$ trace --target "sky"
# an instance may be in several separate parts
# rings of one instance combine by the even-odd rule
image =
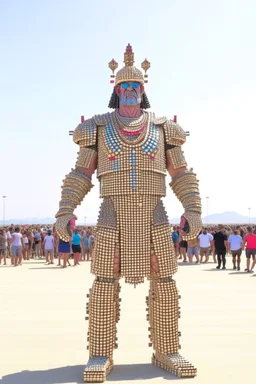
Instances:
[[[255,47],[256,25],[256,2],[252,0],[131,0],[124,2],[113,0],[0,0],[0,160],[1,164],[0,197],[5,196],[5,218],[44,217],[53,217],[58,209],[62,180],[75,165],[78,149],[68,132],[79,124],[81,114],[88,118],[96,114],[109,112],[107,107],[112,91],[108,63],[113,57],[119,64],[120,69],[123,65],[123,54],[128,42],[132,45],[137,67],[146,58],[150,61],[149,80],[146,90],[153,111],[159,116],[178,117],[178,123],[191,134],[183,148],[189,167],[193,168],[199,180],[204,215],[232,210],[247,216],[249,207],[252,216],[256,216],[254,168],[255,148],[256,54]],[[94,187],[75,212],[80,222],[96,223],[100,203],[98,182],[94,174],[93,181]],[[182,207],[168,186],[170,179],[167,175],[167,195],[163,200],[170,217],[179,217],[183,212]],[[3,214],[3,207],[0,203],[0,219]]]

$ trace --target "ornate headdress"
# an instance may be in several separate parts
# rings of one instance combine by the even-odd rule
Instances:
[[[121,84],[119,83],[130,81],[134,81],[138,82],[142,84],[148,82],[147,77],[148,79],[147,71],[150,67],[150,63],[146,58],[141,65],[142,68],[145,72],[144,76],[143,74],[140,70],[133,66],[134,62],[134,54],[132,50],[131,44],[127,44],[126,50],[124,54],[124,60],[125,66],[117,72],[115,77],[114,73],[118,66],[118,64],[113,58],[109,63],[109,67],[112,71],[111,79],[110,83]]]

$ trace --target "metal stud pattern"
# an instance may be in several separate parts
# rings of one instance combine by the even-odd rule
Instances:
[[[186,160],[184,156],[183,151],[182,152],[181,147],[178,146],[176,147],[171,149],[166,152],[167,160],[169,156],[175,170],[176,169],[182,167],[186,167],[187,165]],[[168,164],[168,161],[167,162]]]
[[[165,182],[166,168],[166,163],[164,141],[164,129],[153,124],[154,115],[148,113],[148,127],[146,136],[139,141],[126,142],[122,139],[115,126],[115,113],[108,114],[108,124],[104,127],[99,127],[98,138],[98,166],[97,173],[100,183],[100,193],[101,197],[118,195],[133,194],[145,194],[150,195],[165,196],[166,192]]]
[[[198,180],[196,179],[196,175],[191,171],[186,170],[179,173],[178,176],[173,179],[170,185],[174,193],[182,204],[185,211],[183,215],[186,218],[189,225],[189,230],[188,234],[183,236],[183,240],[192,240],[196,238],[202,227],[201,214],[201,200],[199,192]]]
[[[190,363],[180,355],[179,354],[175,354],[163,355],[159,353],[155,353],[157,354],[153,354],[152,361],[152,363],[158,367],[170,372],[176,376],[181,377],[179,378],[191,377],[195,377],[197,374],[197,369]]]
[[[101,205],[99,214],[98,218],[97,227],[101,226],[106,227],[112,227],[116,228],[117,226],[117,215],[115,209],[114,203],[110,197],[105,197]]]
[[[123,276],[126,282],[136,285],[143,282],[146,277],[150,280],[147,317],[150,323],[150,343],[156,351],[152,359],[153,363],[181,377],[195,376],[197,370],[178,354],[179,344],[178,318],[180,314],[178,304],[178,295],[175,283],[171,278],[177,269],[177,260],[171,239],[170,226],[161,199],[166,193],[165,181],[166,169],[166,158],[165,147],[167,143],[179,147],[185,142],[186,134],[178,125],[163,118],[157,120],[153,114],[144,112],[141,118],[145,125],[137,133],[136,126],[130,127],[132,134],[127,133],[127,129],[118,129],[122,121],[114,112],[103,115],[99,115],[80,124],[74,132],[74,140],[83,149],[77,164],[88,165],[90,152],[85,152],[83,148],[97,145],[98,159],[97,175],[100,182],[100,194],[104,199],[100,210],[91,269],[96,278],[90,291],[87,312],[89,323],[88,342],[89,360],[84,373],[84,381],[89,382],[104,382],[113,365],[113,350],[117,348],[116,325],[120,316],[119,284],[118,279]],[[198,227],[200,222],[200,197],[198,193],[198,183],[192,171],[187,171],[173,179],[171,185],[175,193],[186,208],[184,215],[189,223],[191,236]],[[68,175],[63,186],[63,200],[60,205],[61,209],[60,214],[73,212],[73,208],[77,205],[93,185],[76,170]],[[172,162],[177,169],[185,162],[178,149],[172,153]],[[154,257],[156,268],[151,268],[151,262]],[[66,225],[66,215],[60,225]],[[120,263],[116,262],[116,253],[120,259]],[[132,141],[128,140],[129,135],[134,137]],[[114,269],[114,264],[119,268],[118,272]]]
[[[165,124],[165,129],[166,143],[171,145],[180,146],[184,144],[186,140],[186,134],[184,130],[176,123],[171,120],[167,120]]]
[[[152,363],[159,367],[169,371],[179,377],[194,377],[197,373],[196,368],[192,365],[180,355],[178,353],[180,346],[179,341],[180,333],[178,330],[178,319],[180,316],[180,312],[178,304],[179,297],[176,286],[175,281],[170,278],[168,278],[150,282],[150,287],[149,296],[146,300],[148,313],[147,318],[150,324],[149,333],[150,342],[149,346],[153,346],[156,351],[152,358]]]
[[[94,119],[93,118],[86,120],[77,126],[73,133],[73,141],[81,146],[90,146],[95,145],[96,141],[97,130],[97,126]]]
[[[111,278],[116,277],[124,277],[126,281],[132,284],[137,284],[143,282],[145,277],[149,279],[156,277],[151,274],[150,267],[150,257],[151,243],[153,243],[154,249],[158,259],[160,274],[162,278],[167,277],[175,273],[177,269],[177,262],[173,245],[171,238],[170,228],[165,210],[162,203],[157,197],[151,196],[114,196],[103,202],[97,227],[96,237],[91,269],[96,276]],[[115,249],[117,244],[119,245],[120,257],[120,270],[118,274],[114,274],[113,264]],[[112,206],[112,212],[109,210]]]
[[[78,158],[76,163],[76,167],[89,168],[90,165],[94,156],[95,156],[97,152],[95,150],[88,148],[80,148],[80,150],[78,154]]]
[[[84,382],[91,383],[101,383],[105,381],[108,374],[109,374],[113,367],[113,360],[106,357],[91,357],[88,362],[85,368],[84,373]]]
[[[169,224],[168,217],[162,201],[163,200],[159,200],[157,203],[156,208],[155,206],[153,221],[154,225],[156,225]]]
[[[96,279],[90,292],[89,297],[89,305],[87,314],[89,314],[89,333],[88,337],[89,345],[89,357],[98,356],[102,356],[112,358],[114,349],[116,348],[116,324],[119,319],[119,282],[112,283],[101,281]]]
[[[150,326],[150,338],[154,349],[159,352],[166,355],[171,353],[175,354],[178,353],[179,347],[178,319],[179,315],[178,298],[178,294],[175,282],[176,281],[164,282],[157,280],[150,281],[149,299],[148,304],[149,311],[148,315]]]

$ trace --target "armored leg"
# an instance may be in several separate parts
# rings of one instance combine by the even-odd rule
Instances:
[[[178,320],[180,313],[179,314],[178,300],[179,298],[175,282],[172,278],[164,278],[166,279],[152,280],[150,286],[149,297],[147,298],[148,308],[148,319],[150,323],[150,336],[151,342],[155,351],[152,358],[152,363],[159,367],[169,371],[179,377],[192,377],[196,376],[196,368],[183,358],[178,352],[180,347],[179,342]]]
[[[88,338],[89,360],[84,371],[84,382],[97,383],[105,382],[107,376],[113,367],[113,350],[117,348],[116,339],[116,324],[119,319],[119,296],[120,286],[118,280],[114,279],[97,277],[94,282],[89,295],[89,304],[86,312],[89,314],[89,327]]]

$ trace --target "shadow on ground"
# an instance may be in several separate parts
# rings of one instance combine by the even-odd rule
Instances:
[[[201,264],[197,263],[191,262],[193,263],[188,262],[184,262],[180,263],[179,261],[178,265],[179,267],[186,266],[191,266],[189,267],[194,266],[198,266]]]
[[[212,269],[204,269],[201,271],[212,272],[219,272],[219,273],[228,271],[228,269],[223,270],[221,269],[217,269],[216,267]]]
[[[53,270],[59,269],[61,270],[64,269],[58,266],[53,267],[55,266],[47,267],[49,266],[44,266],[42,267],[28,268],[28,270],[50,270],[48,269]]]
[[[83,377],[84,365],[80,365],[76,366],[69,366],[46,370],[30,371],[24,371],[4,376],[0,380],[0,384],[63,384],[74,383],[78,384],[83,383]],[[131,364],[129,365],[116,365],[107,378],[107,382],[116,382],[140,380],[156,379],[159,377],[169,380],[182,380],[150,364]]]

